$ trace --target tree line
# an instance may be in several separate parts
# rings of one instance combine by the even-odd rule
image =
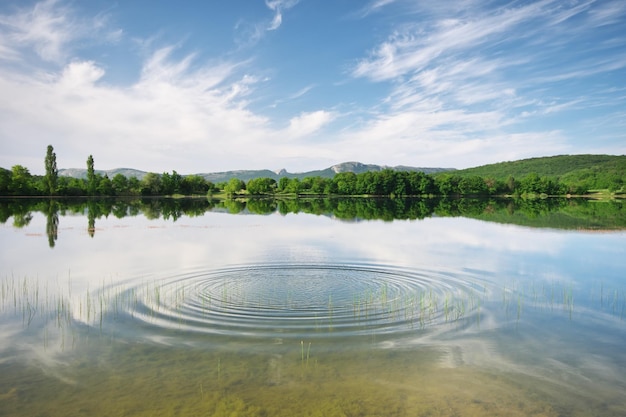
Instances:
[[[385,196],[400,197],[423,196],[484,196],[507,195],[551,195],[584,194],[587,190],[580,187],[564,184],[556,180],[531,173],[517,181],[513,176],[504,181],[478,176],[463,177],[453,173],[432,175],[417,171],[398,171],[387,169],[377,172],[368,172],[357,174],[350,172],[338,173],[333,178],[309,177],[303,179],[282,177],[278,182],[270,178],[251,179],[247,183],[234,177],[221,188],[227,195],[300,195]]]
[[[141,180],[133,176],[127,177],[119,173],[111,178],[106,174],[97,173],[94,168],[94,156],[89,155],[86,162],[87,170],[86,178],[79,178],[59,176],[53,147],[49,144],[45,159],[45,176],[32,175],[26,167],[19,165],[13,166],[11,170],[0,168],[0,195],[13,196],[151,196],[180,194],[187,195],[205,195],[219,190],[212,183],[197,175],[190,175],[184,176],[176,172],[159,174],[153,173],[146,174]]]
[[[504,180],[477,175],[463,176],[453,172],[433,175],[417,171],[398,171],[387,169],[377,172],[368,172],[357,174],[350,172],[337,173],[333,178],[309,177],[303,179],[283,177],[277,181],[271,178],[255,178],[246,182],[235,177],[227,182],[215,184],[198,175],[182,175],[176,172],[148,173],[141,179],[134,177],[127,177],[120,173],[110,178],[95,171],[93,155],[87,157],[87,178],[78,178],[59,176],[53,147],[49,144],[44,162],[46,173],[42,176],[31,175],[28,169],[20,165],[13,166],[11,170],[0,168],[0,195],[13,196],[128,196],[203,195],[221,193],[231,196],[296,195],[391,196],[395,197],[430,196],[556,195],[582,195],[589,191],[585,183],[562,182],[558,179],[530,173],[519,179],[510,176]]]

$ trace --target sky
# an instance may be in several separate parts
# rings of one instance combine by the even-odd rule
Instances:
[[[93,155],[95,169],[133,168],[151,172],[204,173],[243,169],[264,169],[306,172],[349,161],[392,166],[465,168],[503,161],[564,154],[626,154],[626,0],[567,0],[515,1],[463,0],[441,2],[414,0],[183,0],[176,2],[157,0],[1,0],[0,5],[0,168],[22,165],[38,176],[43,173],[47,145],[53,145],[59,168],[85,168],[88,156]]]

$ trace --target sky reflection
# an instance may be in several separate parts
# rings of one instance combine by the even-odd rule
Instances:
[[[13,228],[8,222],[0,226],[1,263],[3,276],[34,277],[41,279],[65,279],[70,276],[73,285],[90,284],[152,276],[161,277],[196,268],[208,269],[241,264],[262,264],[267,262],[318,263],[366,262],[389,265],[433,269],[450,267],[531,276],[566,280],[569,273],[582,270],[597,273],[601,264],[603,277],[609,280],[617,279],[615,272],[624,262],[626,234],[622,232],[607,234],[567,232],[549,229],[534,229],[461,218],[428,218],[423,220],[386,222],[380,221],[343,222],[324,216],[304,215],[237,215],[209,212],[199,217],[185,217],[175,222],[162,219],[149,220],[141,216],[118,219],[114,217],[98,219],[93,237],[88,234],[86,217],[65,215],[60,218],[57,245],[51,250],[46,244],[45,217],[36,211],[29,225],[20,229]]]
[[[166,344],[193,343],[187,333],[204,335],[203,328],[189,324],[183,335],[176,334],[178,311],[174,307],[165,315],[151,323],[151,308],[163,313],[166,303],[153,307],[154,291],[190,284],[189,289],[204,289],[215,271],[226,270],[236,274],[248,267],[284,266],[286,270],[297,271],[297,266],[308,265],[304,273],[312,274],[320,266],[339,271],[344,264],[351,275],[366,270],[376,281],[378,270],[391,277],[412,277],[439,296],[435,316],[445,322],[429,327],[417,327],[401,337],[381,337],[376,340],[377,348],[398,348],[435,347],[441,354],[441,366],[451,368],[470,365],[540,377],[558,383],[575,379],[579,383],[592,377],[608,386],[624,386],[622,373],[625,356],[623,352],[626,291],[623,273],[626,268],[626,232],[594,233],[513,226],[459,217],[429,217],[422,220],[368,221],[340,221],[329,216],[302,214],[235,215],[212,211],[196,217],[183,216],[176,221],[139,216],[118,218],[113,216],[98,218],[90,235],[86,215],[60,215],[56,246],[48,247],[45,215],[35,211],[29,224],[21,228],[12,227],[10,221],[0,225],[0,275],[5,293],[28,286],[29,298],[36,289],[56,303],[57,293],[71,300],[70,313],[75,323],[97,329],[103,325],[97,310],[86,314],[89,296],[94,300],[108,288],[127,294],[142,291],[145,322],[130,320],[125,331],[131,333],[144,325],[157,328],[143,333],[144,340]],[[56,369],[69,338],[49,328],[55,324],[36,321],[25,327],[23,314],[15,313],[12,300],[4,294],[0,311],[0,361],[11,357],[17,345],[20,357]],[[460,320],[444,320],[443,303],[451,296],[452,312],[467,308]],[[194,303],[181,302],[192,314],[204,299],[188,293]],[[247,281],[240,281],[251,294],[263,292]],[[212,295],[220,295],[219,286],[214,288]],[[35,341],[44,338],[44,345]]]

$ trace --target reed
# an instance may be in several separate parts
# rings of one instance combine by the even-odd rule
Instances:
[[[308,366],[310,354],[311,346],[311,342],[309,342],[308,345],[306,357],[306,365]]]
[[[308,344],[308,346],[306,350],[306,356],[305,353],[305,345],[303,340],[300,341],[301,353],[301,365],[308,367],[310,357],[311,343],[310,341]]]

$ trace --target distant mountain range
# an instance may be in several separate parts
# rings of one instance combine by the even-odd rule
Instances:
[[[381,171],[385,169],[400,171],[418,171],[433,175],[450,172],[459,177],[471,177],[475,176],[503,181],[520,180],[531,173],[567,184],[579,185],[588,190],[620,190],[622,194],[626,189],[626,155],[606,155],[582,154],[580,155],[561,155],[502,162],[458,170],[453,168],[431,168],[400,166],[385,166],[352,162],[345,162],[320,170],[297,173],[290,173],[283,169],[278,171],[266,170],[242,170],[196,174],[216,184],[229,181],[232,177],[247,181],[254,178],[272,178],[278,181],[281,178],[299,178],[314,177],[333,178],[337,173],[352,172],[356,174]],[[118,173],[128,177],[143,178],[148,172],[127,168],[96,171],[112,179]],[[86,178],[86,169],[60,169],[59,175],[78,178]]]
[[[434,168],[399,166],[385,166],[370,164],[365,164],[358,162],[344,162],[325,169],[298,173],[291,173],[283,169],[277,171],[267,170],[238,170],[221,172],[203,173],[196,174],[214,183],[226,182],[232,178],[236,178],[246,181],[255,178],[271,178],[278,180],[283,177],[302,179],[308,177],[314,177],[333,178],[337,173],[346,172],[352,172],[356,174],[367,172],[377,172],[386,169],[390,169],[398,171],[418,171],[430,174],[456,170],[453,168]],[[127,177],[135,177],[141,180],[148,172],[129,168],[117,168],[109,170],[96,170],[96,173],[113,178],[116,174],[121,174]],[[59,175],[64,176],[78,178],[87,178],[87,170],[80,168],[59,169]]]

